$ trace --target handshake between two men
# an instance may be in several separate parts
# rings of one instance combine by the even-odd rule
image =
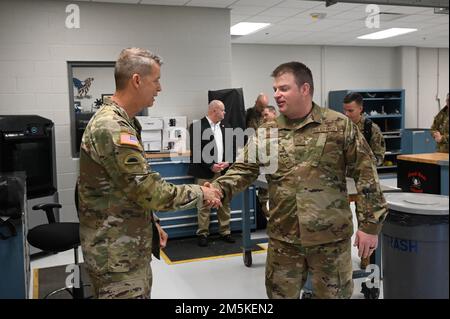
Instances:
[[[201,186],[203,193],[203,203],[210,208],[218,208],[222,206],[222,199],[223,195],[221,191],[218,189],[212,186],[210,182],[206,182]],[[230,166],[230,163],[226,162],[215,163],[211,168],[211,169],[215,174],[219,173]]]

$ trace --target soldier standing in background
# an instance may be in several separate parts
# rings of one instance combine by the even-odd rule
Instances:
[[[260,187],[259,189],[258,187],[258,199],[261,206],[261,208],[266,218],[269,218],[269,211],[267,206],[269,201],[269,194],[268,189]],[[269,121],[273,121],[276,119],[277,115],[275,107],[271,105],[267,105],[269,106],[265,107],[262,113],[263,121],[265,123]],[[265,228],[267,223],[265,222],[258,222],[258,224],[260,224],[264,226],[263,228]],[[258,216],[258,218],[262,218],[262,216]]]
[[[375,165],[379,166],[383,165],[386,148],[384,138],[378,125],[363,115],[363,98],[358,92],[351,92],[344,97],[343,106],[344,114],[357,126],[372,150],[374,157]],[[374,258],[376,254],[372,254],[370,258],[361,258],[360,268],[365,269],[370,263],[374,264],[375,262]],[[358,207],[356,205],[356,211],[358,211]]]
[[[246,128],[252,128],[255,132],[264,121],[263,112],[268,105],[269,100],[266,94],[260,93],[257,97],[254,106],[246,110]],[[257,191],[257,199],[260,204],[262,211],[263,215],[259,214],[257,215],[257,219],[263,220],[264,216],[268,218],[267,202],[268,204],[268,191],[265,189],[260,187]],[[265,221],[259,224],[263,225],[260,227],[265,227]]]
[[[369,146],[355,125],[344,115],[316,105],[312,100],[314,88],[312,74],[308,67],[298,61],[280,65],[273,71],[274,83],[274,96],[281,114],[277,119],[260,127],[278,129],[278,154],[268,154],[278,159],[277,171],[266,174],[270,196],[270,215],[267,232],[269,239],[266,266],[266,290],[269,298],[298,298],[309,271],[311,275],[314,296],[320,298],[351,298],[353,288],[351,254],[351,237],[353,233],[352,215],[347,198],[346,181],[347,169],[355,180],[358,193],[358,204],[361,209],[358,215],[358,228],[354,245],[358,247],[360,256],[368,257],[378,245],[378,233],[387,214],[387,206],[379,185],[378,177]],[[226,200],[250,186],[259,175],[260,166],[266,165],[257,153],[253,161],[245,161],[251,149],[258,149],[260,143],[267,147],[274,139],[263,140],[254,135],[246,145],[242,154],[223,176],[214,181],[210,186],[221,190]],[[355,163],[350,168],[346,163]]]
[[[344,114],[351,119],[353,123],[355,123],[365,138],[371,149],[376,159],[376,165],[380,167],[383,163],[386,149],[385,145],[385,141],[380,129],[378,125],[363,115],[363,97],[359,93],[355,92],[351,92],[344,97],[343,104]]]
[[[277,113],[275,107],[271,105],[269,105],[263,110],[262,114],[264,123],[265,122],[269,122],[267,121],[275,120],[277,116]]]
[[[122,50],[116,63],[114,72],[116,88],[113,98],[99,109],[89,122],[83,135],[80,152],[80,175],[78,183],[79,200],[80,236],[84,260],[93,288],[95,298],[150,298],[152,275],[150,264],[152,247],[159,252],[159,245],[165,246],[168,236],[161,228],[153,215],[153,211],[163,211],[201,207],[205,203],[216,207],[220,206],[220,193],[197,185],[173,185],[162,180],[159,174],[151,170],[146,161],[141,139],[141,128],[134,116],[147,107],[151,107],[157,94],[161,91],[160,80],[161,58],[144,49],[131,48]],[[152,243],[152,236],[157,230],[160,240]]]
[[[246,110],[246,127],[248,128],[252,128],[256,131],[259,126],[263,123],[263,118],[262,113],[264,109],[264,108],[268,106],[268,98],[264,93],[260,93],[257,98],[254,106]]]
[[[449,105],[448,107],[449,101],[449,95],[447,92],[446,103],[444,108],[440,110],[440,111],[435,117],[431,128],[433,136],[437,144],[437,152],[449,153]]]

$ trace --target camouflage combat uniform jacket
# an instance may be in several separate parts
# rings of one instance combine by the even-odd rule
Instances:
[[[246,124],[247,128],[251,128],[250,127],[256,130],[263,122],[263,118],[262,114],[257,112],[256,110],[256,106],[247,109],[246,114]]]
[[[379,127],[376,123],[372,122],[371,131],[371,137],[370,141],[367,141],[376,159],[376,165],[381,166],[383,163],[386,149],[385,145],[385,141],[383,136]],[[364,131],[364,127],[365,117],[366,116],[362,115],[360,120],[357,125],[361,133],[365,132]]]
[[[149,263],[151,259],[152,231],[151,222],[153,211],[163,211],[192,208],[203,203],[203,196],[199,185],[174,185],[163,181],[158,173],[151,170],[146,161],[140,134],[141,128],[136,119],[130,119],[125,111],[115,103],[110,102],[97,111],[87,126],[82,139],[80,154],[79,201],[80,235],[84,258],[89,270],[99,275],[109,272],[125,272],[132,271]]]
[[[357,200],[360,209],[357,215],[359,229],[369,234],[378,234],[387,213],[387,206],[379,185],[378,177],[369,147],[363,136],[352,122],[342,114],[313,104],[312,112],[303,120],[289,120],[281,114],[276,120],[263,124],[258,133],[259,135],[269,128],[278,129],[278,137],[263,139],[263,143],[255,135],[245,147],[243,153],[225,174],[217,179],[212,185],[221,188],[226,198],[249,187],[259,174],[259,167],[268,165],[259,160],[257,154],[255,163],[245,160],[251,144],[264,143],[266,148],[271,139],[278,145],[278,166],[275,172],[266,175],[270,197],[270,209],[267,233],[269,237],[291,243],[310,246],[334,242],[349,238],[353,235],[352,214],[348,202],[345,171],[351,167],[350,174],[355,180],[358,193]]]
[[[440,152],[449,153],[449,119],[448,106],[445,106],[436,116],[433,122],[431,129],[433,131],[439,131],[442,136],[442,139],[440,143],[437,143],[437,151]]]

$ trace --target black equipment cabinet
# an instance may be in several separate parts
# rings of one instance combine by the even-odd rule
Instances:
[[[56,162],[54,132],[54,124],[51,120],[35,115],[2,115],[0,118],[0,172],[4,172],[25,171],[27,178],[27,198],[32,199],[51,195],[55,193],[57,189],[56,182]]]

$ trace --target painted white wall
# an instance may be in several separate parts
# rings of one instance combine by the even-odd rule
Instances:
[[[314,100],[320,103],[321,93],[321,50],[319,46],[269,45],[260,45],[232,44],[232,83],[233,87],[242,87],[243,89],[246,108],[252,107],[258,94],[262,92],[266,93],[269,97],[269,104],[276,106],[273,96],[273,80],[271,76],[272,71],[281,63],[293,61],[299,61],[305,63],[311,70],[313,74],[315,90],[314,93]]]
[[[417,49],[416,47],[402,47],[398,50],[399,55],[401,80],[402,86],[405,90],[405,128],[418,128],[417,116],[417,112],[418,86],[418,72]]]
[[[440,101],[440,108],[446,105],[445,104],[446,97],[449,92],[449,49],[438,49],[438,59],[437,74],[438,78],[437,87],[436,91]]]
[[[395,49],[384,47],[344,47],[326,46],[323,62],[324,74],[324,85],[323,98],[325,102],[322,106],[328,106],[328,91],[347,89],[358,90],[377,89],[395,89],[400,88],[399,79],[397,75],[399,71],[397,60],[397,53]]]
[[[397,52],[393,48],[359,47],[309,46],[261,45],[232,44],[232,78],[234,87],[243,87],[246,107],[252,106],[258,93],[262,91],[272,94],[272,83],[271,72],[281,63],[292,61],[299,61],[304,63],[312,70],[315,89],[314,100],[323,106],[327,104],[328,91],[344,89],[396,88],[400,85],[399,80],[396,59]]]
[[[272,94],[272,79],[270,75],[273,69],[281,63],[295,60],[305,63],[313,72],[315,87],[314,100],[323,106],[327,106],[328,92],[332,90],[347,89],[394,89],[401,88],[405,89],[405,128],[428,128],[439,109],[436,96],[440,96],[441,106],[445,104],[445,98],[449,85],[449,49],[406,47],[393,48],[389,47],[349,47],[327,46],[297,46],[232,44],[232,86],[237,87],[243,87],[246,108],[253,106],[255,98],[259,92],[266,92]],[[270,103],[274,103],[272,96]]]
[[[69,103],[69,85],[67,71],[67,61],[115,61],[122,48],[133,46],[147,48],[162,56],[164,61],[162,68],[162,90],[149,114],[154,116],[187,115],[190,120],[204,116],[207,105],[207,90],[229,88],[231,84],[231,52],[229,30],[229,11],[225,9],[190,7],[131,5],[103,3],[51,1],[47,0],[35,1],[0,1],[0,114],[36,114],[54,120],[56,128],[56,147],[59,197],[63,205],[60,218],[64,221],[76,220],[73,191],[78,172],[78,161],[71,158]],[[65,9],[69,3],[77,3],[80,9],[80,29],[69,29],[65,27],[66,14]]]
[[[439,105],[436,99],[436,91],[438,80],[437,76],[438,56],[438,50],[430,48],[422,48],[418,50],[418,93],[419,91],[418,100],[418,125],[425,128],[431,126],[434,116],[439,110]]]

